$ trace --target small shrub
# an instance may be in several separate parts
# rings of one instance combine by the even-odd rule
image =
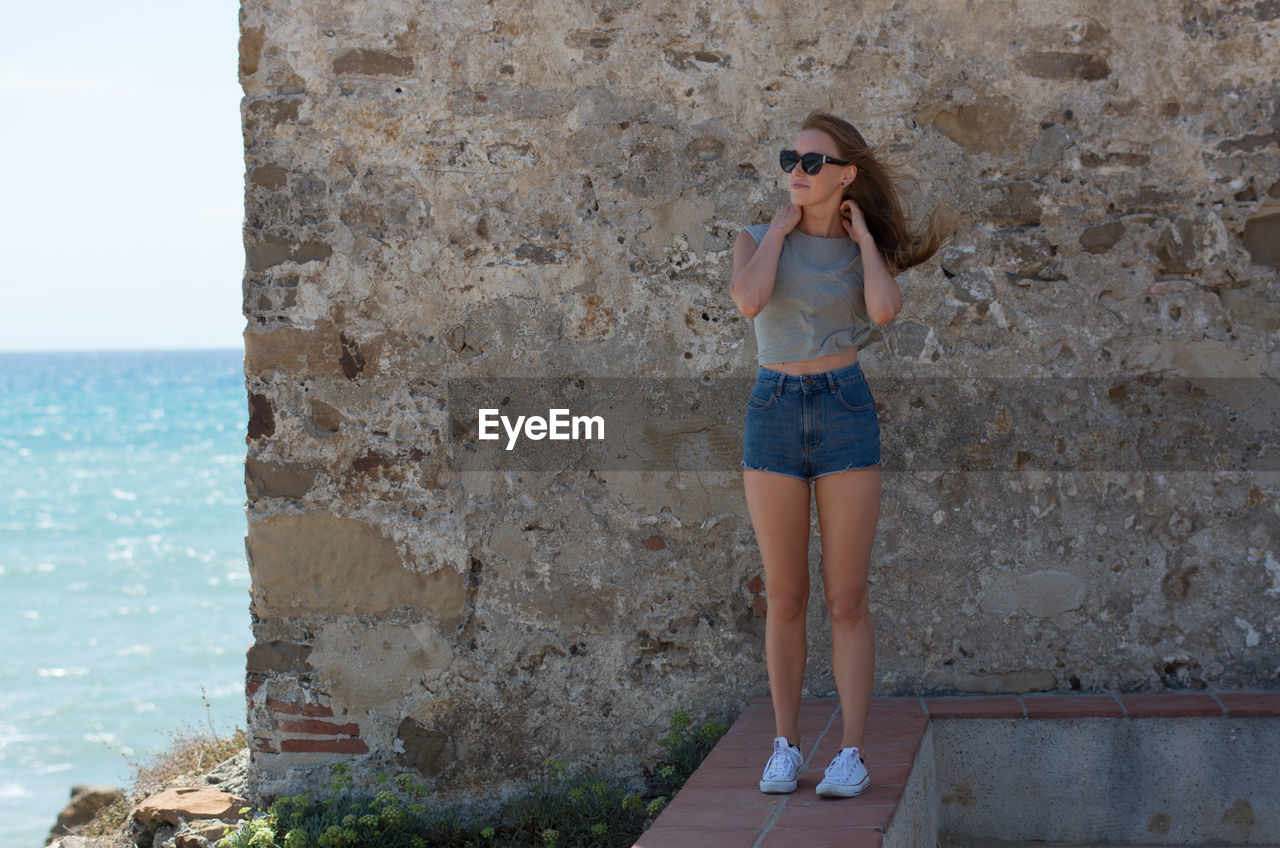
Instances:
[[[236,728],[227,734],[221,734],[214,727],[211,716],[211,706],[203,686],[200,693],[206,709],[207,730],[186,723],[180,730],[165,733],[169,745],[139,762],[132,759],[123,751],[107,743],[107,747],[118,752],[135,771],[133,788],[120,800],[101,809],[81,832],[82,836],[103,840],[122,841],[121,833],[137,801],[178,778],[203,775],[219,764],[245,750],[247,746],[247,735],[244,729]]]
[[[125,796],[98,811],[90,822],[86,824],[80,835],[91,838],[100,839],[110,837],[118,833],[128,819],[133,806],[129,798]]]
[[[670,733],[658,742],[667,752],[665,758],[655,769],[652,783],[657,795],[670,798],[679,790],[711,751],[719,739],[728,729],[726,724],[717,722],[705,722],[694,728],[689,711],[679,710],[671,718]]]
[[[229,736],[213,736],[187,726],[184,730],[167,733],[171,744],[148,765],[137,765],[137,782],[142,786],[156,786],[166,784],[179,777],[203,775],[220,763],[234,756],[247,747],[247,737],[244,729],[237,728]]]
[[[252,817],[217,843],[220,848],[283,848],[275,841],[276,833],[276,823],[273,817],[269,815]]]
[[[694,728],[689,712],[682,710],[673,715],[669,734],[659,741],[667,754],[655,769],[646,794],[627,790],[594,772],[570,773],[565,762],[550,758],[543,763],[531,785],[506,803],[495,820],[478,828],[452,809],[432,810],[424,801],[431,791],[411,775],[377,776],[373,783],[382,789],[371,797],[353,797],[354,779],[347,763],[332,764],[330,778],[324,785],[334,796],[318,804],[309,793],[275,799],[266,812],[253,816],[219,842],[219,848],[492,848],[621,848],[631,845],[653,817],[657,816],[714,746],[727,727],[711,721]]]
[[[227,735],[219,734],[212,723],[211,706],[203,686],[200,693],[206,709],[207,731],[185,723],[182,729],[165,733],[169,744],[148,763],[139,763],[126,759],[136,770],[136,786],[142,791],[150,792],[153,788],[167,784],[180,777],[201,775],[247,748],[247,735],[245,729],[237,728]]]
[[[621,845],[629,845],[642,830],[646,819],[645,812],[628,803],[629,792],[591,772],[567,776],[565,763],[552,759],[546,761],[532,787],[507,803],[506,812],[511,834],[528,844],[558,848],[610,848]]]

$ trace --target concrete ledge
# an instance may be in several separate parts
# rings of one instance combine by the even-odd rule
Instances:
[[[936,848],[940,836],[955,846],[1006,846],[1019,842],[1107,842],[1133,845],[1280,844],[1280,691],[1152,695],[1016,695],[873,699],[864,751],[873,784],[857,799],[819,799],[813,790],[839,743],[838,700],[805,699],[800,718],[805,765],[796,793],[783,796],[762,795],[756,786],[775,730],[770,699],[752,698],[736,722],[634,848],[744,848],[852,846],[859,848]]]
[[[1049,840],[1071,844],[1160,845],[1240,845],[1280,843],[1280,718],[1236,718],[1192,715],[1132,719],[1074,718],[1047,721],[998,719],[939,722],[933,725],[940,832],[988,840],[1015,841]]]

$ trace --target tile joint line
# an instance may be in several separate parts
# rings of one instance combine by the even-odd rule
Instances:
[[[836,716],[839,712],[838,701],[826,725],[815,741],[808,755],[803,762],[800,773],[803,774],[807,769],[811,761],[834,722]],[[756,839],[752,844],[751,848],[758,848],[773,825],[779,817],[791,795],[787,794],[783,798],[781,803],[777,807],[767,821]]]

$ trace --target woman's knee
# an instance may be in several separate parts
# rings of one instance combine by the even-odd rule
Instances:
[[[766,588],[766,602],[767,616],[777,621],[789,622],[798,619],[803,620],[807,612],[808,595],[797,592],[790,592],[777,590],[771,591]]]
[[[828,615],[833,625],[846,626],[858,625],[870,619],[868,596],[864,591],[856,593],[843,593],[839,595],[829,595],[826,599]]]

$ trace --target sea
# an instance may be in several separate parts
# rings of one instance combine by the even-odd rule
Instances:
[[[136,763],[150,763],[178,735],[227,733],[245,725],[244,665],[251,641],[243,473],[247,408],[241,350],[0,354],[0,846],[40,847],[75,783],[132,785]]]

